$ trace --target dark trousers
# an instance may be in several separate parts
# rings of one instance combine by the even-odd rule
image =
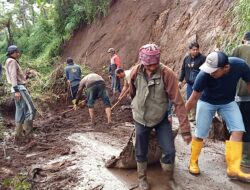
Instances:
[[[240,110],[242,115],[245,128],[246,131],[243,136],[243,142],[250,142],[250,102],[240,102],[239,105]]]
[[[113,75],[111,75],[111,79],[112,77],[111,82],[112,92],[115,93],[119,92],[120,94],[121,90],[121,87],[120,80],[117,76]]]
[[[163,154],[161,159],[161,163],[162,162],[166,164],[173,164],[175,159],[175,149],[174,140],[172,132],[172,128],[169,122],[167,117],[161,122],[153,127],[148,127],[136,122],[135,123],[136,136],[135,149],[136,158],[137,162],[143,162],[147,161],[147,157],[149,140],[149,135],[153,128],[155,129],[158,141],[161,148]]]
[[[187,83],[186,92],[186,99],[187,101],[190,97],[193,91],[192,87],[193,89],[193,84],[191,84]]]
[[[79,83],[78,85],[71,87],[72,94],[71,97],[72,99],[76,99],[77,91],[78,91]]]
[[[104,103],[105,107],[111,107],[111,106],[107,90],[106,89],[105,84],[101,83],[99,83],[92,85],[93,86],[87,88],[87,105],[89,108],[93,108],[94,106],[94,102],[99,98],[101,98],[103,101],[103,105]]]

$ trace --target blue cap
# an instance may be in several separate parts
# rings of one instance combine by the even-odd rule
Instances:
[[[17,46],[16,45],[13,45],[9,46],[7,50],[7,54],[8,56],[16,52],[19,52],[19,50]]]

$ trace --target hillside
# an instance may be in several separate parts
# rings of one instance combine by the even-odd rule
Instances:
[[[161,61],[176,70],[179,69],[183,57],[187,51],[187,46],[190,41],[198,40],[201,47],[201,51],[205,54],[214,49],[218,43],[221,44],[220,38],[225,35],[230,30],[229,26],[230,20],[226,19],[227,12],[233,3],[233,0],[204,0],[200,1],[196,0],[181,0],[177,1],[171,0],[158,0],[156,3],[150,0],[129,0],[125,1],[119,0],[115,0],[111,6],[106,17],[97,20],[92,24],[77,30],[72,38],[65,45],[63,49],[62,57],[72,56],[78,63],[85,63],[89,65],[97,72],[101,72],[103,66],[107,66],[109,57],[106,52],[109,47],[114,47],[121,59],[125,70],[137,62],[137,56],[139,47],[144,44],[150,42],[154,42],[160,45],[162,49]]]

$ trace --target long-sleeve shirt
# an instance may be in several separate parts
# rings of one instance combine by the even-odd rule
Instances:
[[[26,84],[26,80],[22,70],[17,60],[16,60],[12,58],[8,58],[6,61],[6,74],[8,83],[9,83],[14,87],[18,85],[21,85]]]
[[[250,43],[242,45],[241,45],[234,49],[233,52],[232,56],[238,57],[246,61],[246,62],[250,67]],[[236,102],[237,101],[250,101],[250,94],[249,96],[246,82],[241,79],[240,80],[237,86]]]
[[[134,66],[131,72],[131,82],[129,86],[131,96],[133,100],[136,99],[134,103],[137,104],[140,109],[137,109],[138,114],[136,115],[146,115],[151,118],[141,118],[144,119],[153,119],[152,115],[160,120],[157,121],[152,121],[154,124],[159,123],[161,118],[154,115],[162,115],[166,114],[161,112],[163,111],[159,111],[158,107],[162,106],[162,110],[167,110],[167,104],[162,104],[165,99],[169,99],[175,107],[175,112],[179,120],[180,126],[182,133],[190,132],[190,127],[187,115],[187,110],[186,112],[184,101],[180,93],[178,86],[178,81],[176,77],[174,72],[168,67],[161,64],[161,70],[156,73],[148,83],[149,84],[145,85],[145,77],[140,76],[145,74],[143,73],[144,67],[141,65]],[[149,102],[150,93],[154,93],[152,95],[151,102]],[[145,111],[149,114],[140,113]],[[159,92],[154,92],[157,88]],[[145,103],[140,103],[144,100],[145,98]],[[159,89],[160,85],[164,87]],[[142,107],[146,108],[143,111]],[[148,90],[144,87],[147,86]],[[136,109],[135,107],[131,109]],[[142,92],[142,94],[138,93]],[[154,105],[157,104],[159,105]]]
[[[188,55],[184,58],[180,74],[179,79],[179,81],[183,82],[184,78],[187,83],[192,85],[194,83],[194,79],[195,79],[200,70],[199,67],[205,62],[206,58],[205,56],[199,53],[196,57],[193,58],[190,54]],[[191,73],[192,72],[194,73]]]

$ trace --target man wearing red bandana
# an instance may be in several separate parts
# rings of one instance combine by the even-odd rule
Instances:
[[[139,58],[139,64],[134,67],[131,72],[131,80],[129,88],[132,99],[132,111],[135,124],[136,136],[135,148],[139,185],[139,190],[147,190],[151,188],[148,182],[146,173],[147,169],[147,155],[149,140],[149,135],[153,128],[156,132],[159,144],[162,150],[161,166],[168,180],[173,180],[173,173],[175,157],[175,149],[171,126],[168,120],[168,108],[169,100],[174,106],[175,112],[178,117],[183,138],[186,143],[190,143],[191,139],[190,127],[185,106],[178,87],[178,81],[173,71],[169,68],[161,63],[160,62],[160,48],[154,44],[148,44],[140,47]]]

